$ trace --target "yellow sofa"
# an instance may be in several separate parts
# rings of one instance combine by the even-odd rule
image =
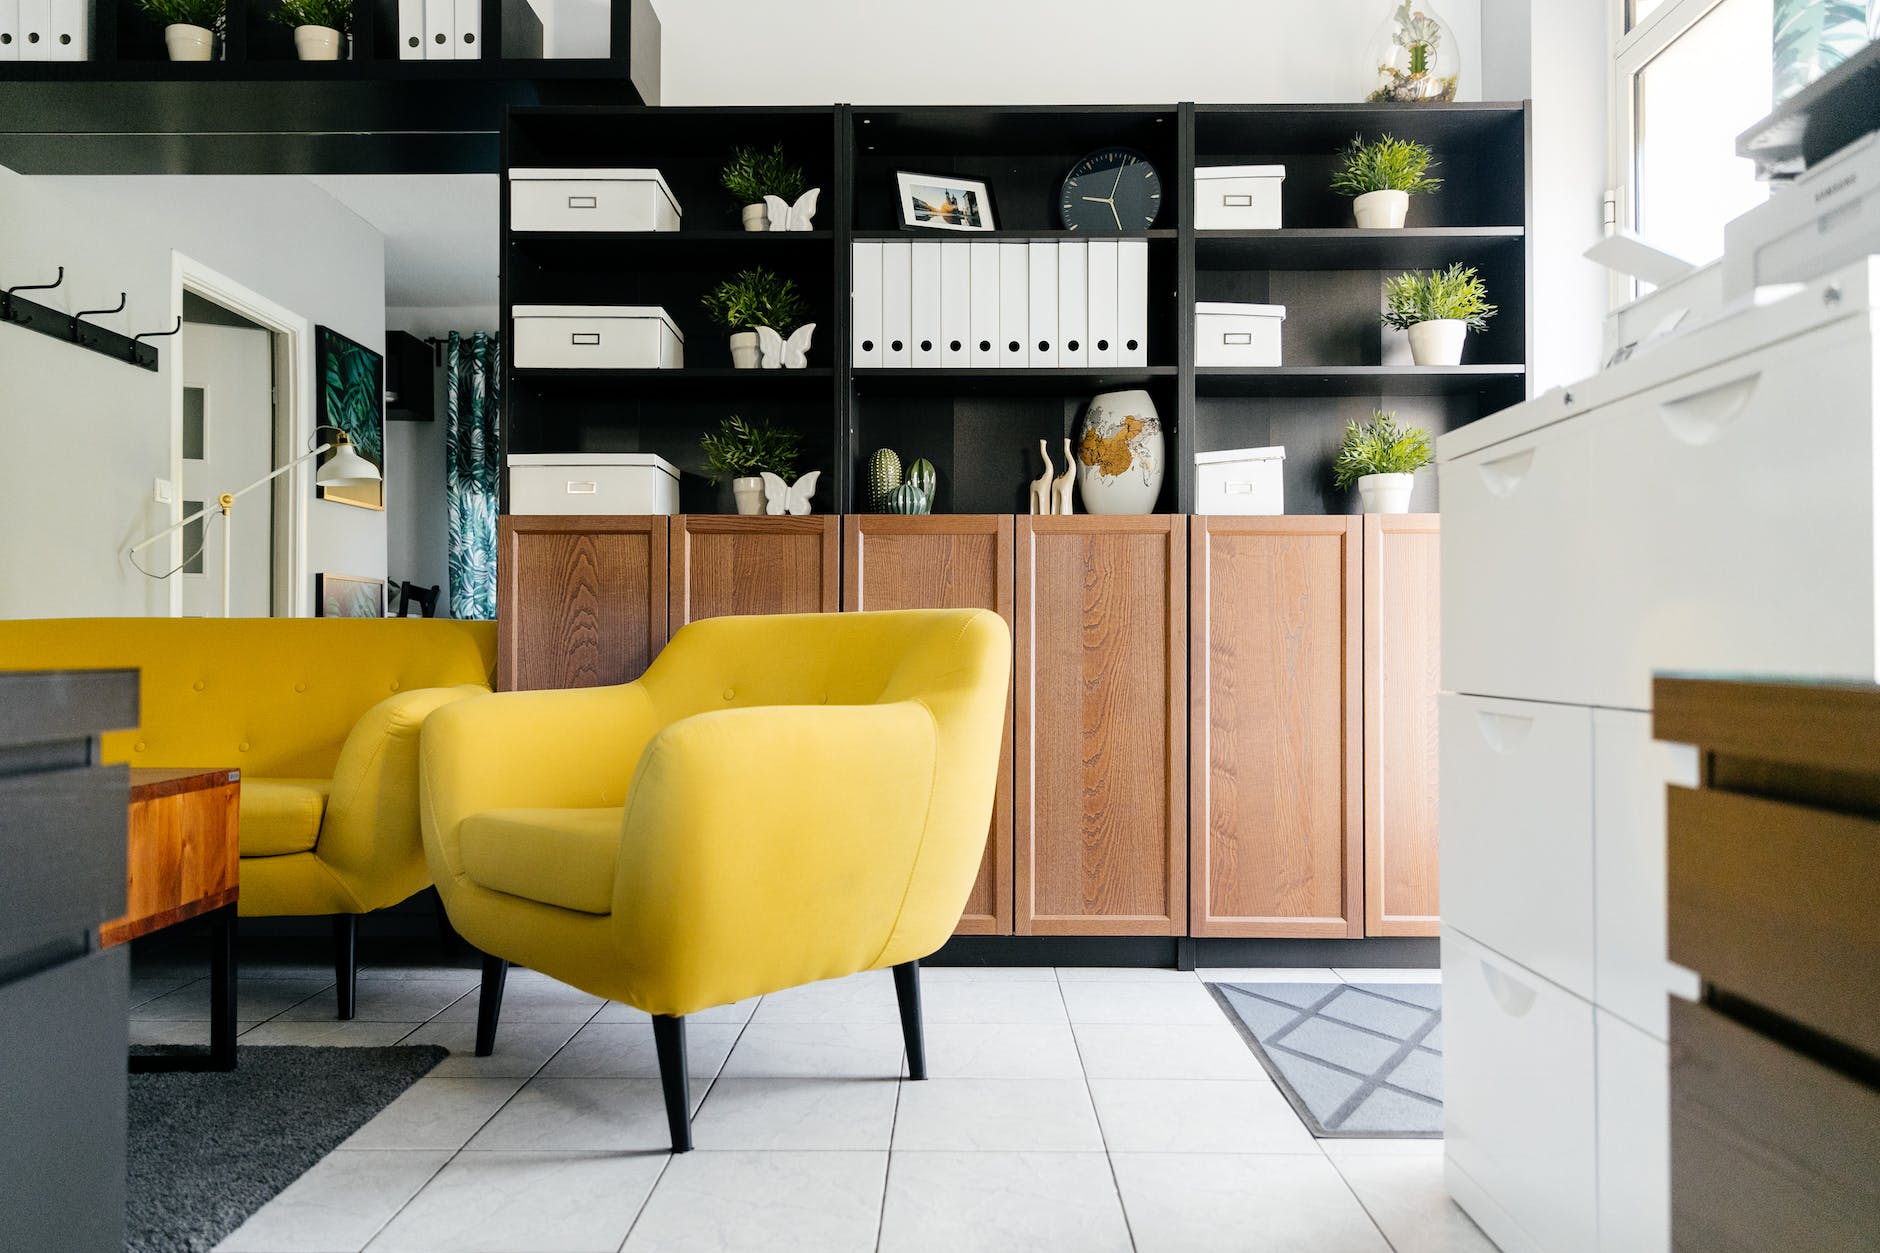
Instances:
[[[420,838],[417,808],[418,732],[425,717],[446,704],[489,691],[495,652],[494,623],[439,620],[243,619],[26,619],[0,622],[0,669],[137,668],[142,672],[140,728],[104,737],[105,760],[152,767],[234,767],[242,771],[240,915],[333,915],[340,1017],[351,1017],[356,915],[398,903],[431,884]]]
[[[452,925],[486,955],[476,1051],[492,1051],[507,961],[652,1013],[675,1152],[690,1148],[683,1016],[780,988],[894,966],[912,1077],[925,1077],[918,1009],[918,963],[953,933],[978,870],[996,785],[1011,658],[1008,627],[991,611],[953,610],[714,618],[682,628],[640,680],[620,687],[494,694],[438,709],[422,731],[422,812],[426,853]]]

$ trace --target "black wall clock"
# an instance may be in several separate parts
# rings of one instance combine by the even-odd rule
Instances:
[[[1142,154],[1129,148],[1115,147],[1095,151],[1076,164],[1064,178],[1060,194],[1060,218],[1066,230],[1094,233],[1132,233],[1147,230],[1155,221],[1161,206],[1162,185],[1158,173]]]

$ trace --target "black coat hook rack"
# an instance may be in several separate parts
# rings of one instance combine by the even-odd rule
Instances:
[[[124,311],[128,293],[121,293],[116,307],[86,310],[68,315],[19,296],[18,292],[50,290],[63,285],[66,270],[60,265],[54,282],[41,284],[22,284],[0,291],[0,322],[19,326],[154,372],[159,368],[156,346],[138,342],[143,338],[177,333],[173,331],[148,333],[133,338],[83,320],[87,317]]]

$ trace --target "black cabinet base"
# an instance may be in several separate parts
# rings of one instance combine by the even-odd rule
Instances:
[[[1104,966],[1182,969],[1240,967],[1436,968],[1439,964],[1439,941],[1433,937],[1381,937],[1358,939],[1247,939],[1172,937],[957,936],[923,962],[928,966]]]

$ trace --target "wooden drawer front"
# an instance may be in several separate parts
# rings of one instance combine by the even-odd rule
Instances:
[[[1705,1007],[1681,1001],[1673,1003],[1671,1015],[1671,1165],[1674,1247],[1682,1253],[1767,1253],[1792,1250],[1813,1253],[1871,1253],[1880,1222],[1880,1093],[1807,1059]],[[1849,954],[1836,957],[1871,977]]]
[[[1727,792],[1673,788],[1669,800],[1669,938],[1671,959],[1700,973],[1707,982],[1870,1053],[1880,1053],[1880,923],[1871,897],[1880,877],[1880,822]]]
[[[671,591],[668,609],[673,632],[689,622],[722,615],[834,612],[839,609],[839,522],[835,515],[761,517],[728,515],[686,515],[673,519],[671,538]]]
[[[1365,935],[1436,936],[1439,930],[1440,826],[1439,809],[1440,577],[1440,516],[1426,515],[1375,515],[1364,518],[1364,594],[1362,631],[1364,643],[1364,857]]]
[[[582,687],[626,683],[640,676],[667,639],[667,518],[663,516],[514,516],[500,518],[498,600],[499,641],[498,686],[504,690]]]
[[[102,944],[116,945],[235,902],[239,877],[239,827],[240,785],[238,775],[215,787],[183,789],[172,794],[132,800],[129,806],[130,860],[128,871],[128,903],[124,916],[100,928]]]

